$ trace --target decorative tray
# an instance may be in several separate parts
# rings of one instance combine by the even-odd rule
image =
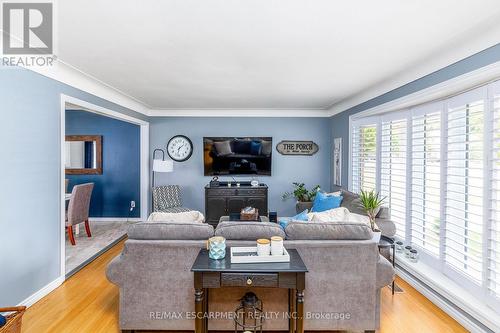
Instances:
[[[257,253],[257,247],[231,247],[230,250],[231,259],[231,263],[261,263],[284,262],[290,262],[290,256],[285,247],[284,252],[281,256],[276,255],[258,256]]]

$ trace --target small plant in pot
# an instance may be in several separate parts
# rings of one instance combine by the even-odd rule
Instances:
[[[375,222],[375,218],[381,207],[385,198],[380,197],[380,195],[374,191],[367,191],[361,190],[359,197],[361,205],[367,214],[369,218],[372,231],[379,233],[378,238],[380,238],[380,231],[377,227]]]
[[[306,209],[311,209],[313,204],[314,199],[317,193],[320,188],[319,184],[309,190],[306,188],[304,183],[293,182],[294,189],[290,192],[285,192],[282,196],[282,200],[284,201],[293,197],[297,200],[296,206],[296,210],[298,214]]]

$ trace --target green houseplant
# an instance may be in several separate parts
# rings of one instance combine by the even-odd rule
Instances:
[[[296,206],[296,210],[298,214],[306,209],[312,208],[312,203],[320,187],[321,186],[317,185],[312,188],[308,190],[303,183],[293,182],[293,191],[285,192],[282,196],[282,200],[285,201],[293,197],[297,200]]]
[[[383,198],[377,193],[374,191],[367,191],[361,190],[359,197],[361,205],[369,217],[371,229],[374,231],[378,231],[376,229],[375,218],[377,214],[385,199],[385,197]]]

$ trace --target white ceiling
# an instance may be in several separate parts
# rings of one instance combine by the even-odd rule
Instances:
[[[204,109],[308,109],[312,112],[329,108],[398,77],[406,77],[400,83],[405,83],[431,71],[444,65],[434,60],[447,53],[446,61],[457,61],[453,57],[470,55],[490,45],[473,43],[498,25],[500,18],[499,0],[426,0],[412,1],[390,0],[351,0],[347,1],[321,0],[130,0],[113,1],[93,0],[63,0],[57,2],[58,18],[58,55],[61,60],[152,109],[175,109],[178,115],[193,109],[211,112]]]

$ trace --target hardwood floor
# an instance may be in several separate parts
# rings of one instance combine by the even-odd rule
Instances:
[[[121,252],[123,245],[122,241],[93,262],[70,278],[61,286],[27,310],[23,320],[23,333],[62,332],[108,332],[112,333],[119,332],[118,321],[118,288],[106,280],[105,269],[109,261]],[[387,333],[403,332],[408,333],[427,333],[468,332],[464,328],[405,282],[398,278],[397,283],[405,291],[392,296],[389,288],[383,288],[382,296],[381,327],[378,332]]]

